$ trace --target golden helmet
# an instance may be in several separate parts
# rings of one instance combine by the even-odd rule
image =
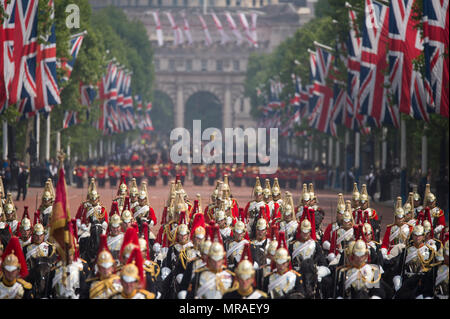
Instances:
[[[205,238],[206,232],[205,228],[201,226],[199,226],[195,228],[194,235],[195,237],[201,239]]]
[[[266,253],[267,254],[274,256],[276,253],[276,251],[278,247],[278,242],[276,241],[270,241],[270,242],[267,248]]]
[[[310,199],[316,199],[316,197],[314,189],[313,183],[309,183],[309,189]]]
[[[4,212],[7,214],[11,214],[16,212],[16,208],[13,202],[12,198],[12,194],[8,192],[7,195],[4,208]]]
[[[276,177],[275,176],[274,181],[271,191],[272,191],[273,196],[277,196],[281,194],[280,187],[278,182],[278,178]]]
[[[291,258],[288,251],[285,248],[281,247],[276,250],[275,256],[274,258],[276,263],[280,265],[285,263],[286,262],[290,261]]]
[[[351,250],[352,254],[357,256],[360,257],[365,255],[368,253],[368,249],[366,243],[362,240],[357,240],[354,244]]]
[[[89,194],[88,197],[89,195],[89,200],[92,200],[93,201],[98,199],[99,197],[99,195],[96,190],[92,190]]]
[[[265,218],[259,218],[256,225],[256,229],[258,230],[262,230],[267,229],[267,222]]]
[[[369,197],[368,195],[367,188],[366,184],[362,184],[360,195],[360,199],[361,203],[366,203],[364,202],[369,201]]]
[[[38,223],[36,223],[33,228],[33,234],[37,235],[39,236],[44,234],[44,228],[42,224]]]
[[[414,226],[412,233],[417,236],[421,236],[424,235],[424,227],[421,225],[418,225]]]
[[[252,264],[249,260],[245,259],[240,262],[239,263],[235,271],[236,275],[240,278],[244,280],[246,280],[252,277],[255,273],[255,271]]]
[[[3,260],[2,265],[6,270],[11,272],[21,268],[21,265],[18,258],[14,253],[11,253]]]
[[[140,281],[139,271],[137,266],[133,263],[129,263],[129,264],[124,265],[120,273],[121,279],[128,283],[137,282],[135,281]]]
[[[307,188],[307,184],[305,182],[303,185],[301,198],[300,199],[305,201],[309,201],[311,198],[310,192],[309,192]]]
[[[136,244],[132,243],[128,243],[123,249],[123,253],[122,257],[126,259],[124,260],[128,260],[128,259],[135,248],[137,247]]]
[[[422,225],[423,225],[424,230],[425,234],[428,234],[431,230],[431,224],[428,220],[424,220]]]
[[[405,214],[405,212],[402,206],[402,199],[399,195],[399,197],[397,197],[397,200],[395,210],[395,214],[394,212],[395,217],[399,218],[403,218]]]
[[[234,226],[234,232],[240,234],[244,232],[245,232],[246,227],[244,223],[245,222],[239,221],[237,221]]]
[[[272,195],[270,183],[270,180],[269,179],[265,179],[265,186],[263,190],[264,196],[266,196],[267,197]]]
[[[224,176],[224,180],[222,184],[222,191],[230,191],[230,189],[228,181],[228,176],[226,173]]]
[[[138,195],[139,199],[140,199],[142,200],[147,198],[147,193],[145,191],[141,190]]]
[[[406,202],[403,206],[403,209],[405,213],[409,213],[413,211],[414,209],[414,205],[413,192],[410,192],[408,198]]]
[[[53,199],[52,194],[50,192],[46,191],[44,191],[42,198],[42,199],[47,201]]]
[[[97,260],[97,265],[102,267],[105,268],[109,268],[113,266],[115,262],[114,258],[113,257],[110,252],[105,249],[99,253]]]
[[[177,226],[176,233],[184,236],[185,235],[189,234],[190,231],[189,230],[187,225],[185,224],[181,224]]]
[[[226,215],[224,211],[222,210],[218,210],[217,212],[216,210],[215,217],[216,222],[220,221],[224,219],[225,219]]]
[[[338,195],[337,212],[338,213],[342,215],[345,212],[346,208],[346,207],[343,195],[344,194],[340,193]]]
[[[263,193],[263,188],[261,186],[260,180],[258,176],[257,175],[256,180],[253,192],[255,197],[256,196],[259,195]]]
[[[125,183],[121,183],[119,186],[119,193],[121,194],[125,194],[127,192],[128,188],[126,184]]]
[[[200,248],[201,252],[203,255],[207,255],[209,252],[210,248],[212,244],[213,243],[209,240],[204,240],[206,241],[203,241]]]
[[[225,252],[222,244],[218,242],[213,242],[209,250],[208,255],[211,258],[216,261],[218,261],[224,258],[225,254]]]
[[[431,192],[430,184],[427,184],[425,187],[424,204],[425,207],[432,203],[436,200],[436,196]]]
[[[132,213],[128,210],[124,210],[121,215],[121,218],[123,222],[127,223],[131,222],[133,217]]]
[[[29,219],[25,217],[24,220],[23,218],[20,224],[20,229],[26,231],[30,229],[31,229],[31,223],[30,219]]]
[[[353,221],[353,216],[351,212],[347,210],[346,210],[343,215],[343,220],[344,222],[348,222]]]
[[[360,192],[358,190],[357,184],[355,181],[353,190],[352,195],[352,199],[355,200],[359,200],[360,198]]]
[[[301,223],[300,228],[303,233],[309,233],[311,230],[311,224],[309,220],[308,219],[304,219]]]
[[[109,223],[111,227],[115,228],[120,226],[121,222],[121,217],[117,214],[113,214],[110,219]]]
[[[144,199],[147,198],[148,191],[147,188],[147,182],[145,181],[144,180],[141,184],[141,188],[139,193],[139,197],[140,199]]]
[[[139,191],[137,185],[136,178],[132,178],[131,180],[130,187],[130,196],[138,196]]]

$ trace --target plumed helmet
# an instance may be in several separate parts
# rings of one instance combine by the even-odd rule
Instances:
[[[310,199],[316,199],[316,197],[314,189],[313,183],[309,183],[309,189]]]
[[[395,212],[394,213],[395,217],[399,218],[403,218],[405,214],[405,212],[402,206],[402,198],[399,196],[397,199],[395,208]]]
[[[52,194],[48,191],[44,191],[42,198],[42,199],[47,201],[53,199]]]
[[[17,236],[12,236],[9,241],[4,251],[3,255],[3,259],[1,267],[9,271],[13,271],[19,268],[20,270],[20,277],[25,278],[28,274],[28,269],[24,254],[19,240]]]
[[[248,260],[245,259],[240,262],[235,270],[236,275],[244,280],[246,280],[252,277],[255,273],[252,263]]]
[[[363,204],[364,203],[367,201],[369,201],[369,198],[367,190],[367,186],[366,184],[362,184],[360,195],[360,200]]]
[[[216,211],[215,215],[215,219],[217,222],[222,220],[225,219],[226,215],[224,211],[223,210],[220,210]]]
[[[31,220],[28,218],[23,218],[20,224],[20,229],[24,231],[26,231],[30,229],[31,229]]]
[[[260,180],[258,176],[256,178],[255,185],[253,191],[254,196],[256,197],[256,196],[261,194],[263,193],[263,189],[262,189]]]
[[[414,225],[413,232],[411,232],[417,236],[421,236],[424,235],[424,227],[421,225],[416,225],[415,227]]]
[[[130,196],[137,196],[139,191],[136,180],[137,179],[133,177],[131,180],[129,189],[130,191]]]
[[[139,247],[141,252],[146,252],[147,248],[147,242],[145,238],[140,237],[139,240]]]
[[[359,257],[366,255],[368,253],[368,249],[366,244],[363,240],[359,239],[354,244],[351,250],[351,253]]]
[[[267,229],[268,225],[267,226],[267,222],[265,218],[260,218],[257,220],[256,229],[258,230],[262,230]]]
[[[102,250],[99,254],[97,258],[97,265],[102,267],[104,268],[108,268],[114,265],[115,261],[112,255],[109,251],[105,250]]]
[[[355,181],[352,194],[352,199],[355,200],[359,200],[360,198],[360,192],[358,190],[357,184]]]
[[[265,181],[265,186],[263,190],[264,196],[266,196],[267,197],[272,195],[270,183],[270,180],[266,178]]]
[[[424,233],[427,234],[430,232],[431,232],[432,225],[431,224],[428,220],[424,220],[422,225],[424,229]]]
[[[410,192],[407,200],[403,206],[403,209],[405,213],[409,213],[413,211],[414,209],[414,205],[413,192]]]
[[[282,247],[276,250],[275,256],[274,258],[276,263],[279,264],[283,264],[286,262],[290,261],[291,258],[287,249],[286,249]]]
[[[246,228],[245,224],[241,221],[237,221],[234,226],[234,232],[240,234],[244,232],[245,232]]]
[[[278,242],[274,240],[275,241],[271,241],[268,246],[266,250],[266,254],[268,254],[274,256],[276,253],[276,251],[278,247]]]
[[[148,195],[146,194],[148,193],[147,188],[147,184],[144,180],[141,184],[141,188],[139,192],[139,195],[138,195],[140,199],[144,199],[147,198]]]
[[[44,234],[44,228],[42,224],[38,223],[34,225],[33,230],[33,234],[37,235],[39,236]]]
[[[124,266],[123,267],[120,274],[122,280],[123,280],[128,283],[140,281],[139,271],[137,266],[133,263],[129,263]]]
[[[16,212],[16,208],[12,199],[12,194],[8,192],[7,195],[4,208],[4,212],[7,214],[11,214]]]
[[[212,244],[213,243],[209,240],[206,240],[202,242],[200,249],[202,254],[207,255],[209,252],[210,248]]]
[[[213,242],[209,250],[208,256],[213,259],[213,260],[218,261],[224,258],[225,254],[225,252],[222,244],[218,242]]]
[[[188,226],[185,224],[181,224],[177,226],[176,233],[184,236],[185,235],[189,234],[190,231],[189,230]]]
[[[420,201],[421,199],[421,198],[418,192],[417,191],[417,187],[415,184],[413,187],[413,200],[416,201]]]
[[[132,212],[128,210],[124,210],[121,215],[121,218],[123,222],[128,223],[132,221],[133,217]]]
[[[310,192],[309,192],[307,188],[307,184],[305,183],[303,184],[302,193],[300,199],[305,201],[309,201],[311,198]]]
[[[113,214],[110,218],[109,223],[111,227],[115,228],[120,226],[121,222],[121,217],[117,214]]]
[[[433,193],[431,193],[431,188],[430,184],[426,184],[424,195],[424,201],[423,206],[425,207],[429,205],[430,203],[434,202],[436,198],[435,197]]]
[[[302,232],[306,233],[311,232],[311,223],[308,219],[304,219],[301,223],[301,224],[300,228]]]
[[[130,256],[133,250],[137,247],[140,249],[140,244],[139,246],[133,243],[129,243],[123,248],[122,255],[125,259],[128,259]],[[139,244],[139,241],[138,242]]]
[[[281,194],[280,186],[279,185],[277,176],[276,178],[275,176],[274,181],[272,188],[272,194],[273,196],[277,196]]]
[[[89,200],[92,200],[93,201],[98,199],[99,197],[99,195],[96,190],[94,190],[90,192],[89,195]]]
[[[353,217],[351,212],[347,210],[346,210],[343,215],[343,220],[344,222],[348,222],[353,221]]]
[[[228,181],[228,176],[226,173],[224,176],[224,180],[222,184],[222,192],[225,191],[230,191],[230,187]]]
[[[194,233],[194,237],[201,239],[205,238],[206,232],[205,228],[202,226],[198,226],[197,228],[196,226]]]
[[[343,195],[344,194],[340,193],[338,195],[337,212],[337,213],[342,214],[344,214],[346,207]]]

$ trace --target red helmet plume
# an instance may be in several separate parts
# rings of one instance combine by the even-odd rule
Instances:
[[[181,211],[180,213],[179,220],[179,224],[186,224],[187,226],[186,211]]]
[[[120,216],[119,208],[118,203],[119,202],[113,201],[111,207],[109,217],[110,217],[114,214],[116,214]]]
[[[24,211],[21,221],[26,217],[26,218],[30,219],[29,215],[28,206],[24,206]]]
[[[245,214],[245,211],[243,207],[239,207],[239,220],[245,223],[247,222]]]
[[[244,247],[241,257],[241,261],[244,260],[245,260],[245,256],[247,260],[253,264],[253,261],[250,247],[250,243],[246,243],[245,242]]]
[[[34,218],[33,225],[36,225],[38,223],[42,223],[41,220],[40,212],[38,209],[34,214]]]
[[[303,209],[303,214],[300,220],[300,224],[304,219],[308,219],[311,224],[311,238],[314,240],[316,240],[316,236],[315,217],[315,213],[314,209],[307,207],[309,206],[304,206]]]
[[[147,244],[146,253],[146,258],[149,259],[150,259],[149,234],[149,226],[147,222],[144,222],[142,226],[142,228],[143,236]]]
[[[206,229],[204,215],[203,213],[196,213],[194,216],[194,217],[191,229],[191,233],[190,236],[192,241],[192,237],[193,238],[196,228],[200,227],[200,226]]]
[[[212,234],[211,242],[212,240],[212,242],[216,241],[221,243],[223,246],[223,240],[220,231],[219,225],[215,224],[213,227]]]
[[[281,248],[285,248],[287,250],[288,248],[285,236],[285,232],[284,231],[280,231],[278,235],[278,244],[277,249]]]
[[[23,278],[27,277],[28,273],[28,269],[21,245],[20,246],[19,238],[15,236],[12,236],[9,241],[7,246],[6,247],[2,256],[3,263],[4,261],[8,255],[13,254],[18,258],[18,261],[20,265],[20,276]]]
[[[165,206],[163,210],[162,216],[161,225],[165,225],[167,222],[167,206]]]
[[[119,255],[119,259],[122,260],[123,254],[123,252],[126,246],[131,243],[139,247],[139,243],[138,232],[134,227],[129,227],[126,232],[124,236],[122,244]]]
[[[121,180],[119,184],[119,187],[117,191],[117,197],[120,193],[120,186],[121,184],[125,184],[126,186],[126,178],[124,174],[121,174]],[[127,195],[128,193],[128,187],[127,189]]]
[[[131,211],[130,201],[130,197],[128,196],[126,196],[124,202],[123,210],[127,210]]]
[[[139,282],[142,289],[145,289],[146,283],[143,265],[144,263],[141,251],[138,247],[137,247],[132,250],[132,251],[127,261],[127,264],[134,263],[137,268],[138,268],[140,280]]]

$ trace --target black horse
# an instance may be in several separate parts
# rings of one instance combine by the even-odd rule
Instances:
[[[9,228],[2,228],[4,229],[0,229],[0,239],[1,243],[3,246],[3,251],[6,248],[8,244],[10,239],[11,239],[11,235],[8,229]]]
[[[102,224],[98,223],[90,223],[90,236],[83,238],[81,238],[79,242],[80,252],[80,257],[86,261],[91,268],[93,267],[97,256],[100,243],[100,236],[103,231]]]
[[[52,283],[50,281],[50,273],[55,262],[57,257],[54,253],[51,257],[43,257],[31,258],[29,267],[30,271],[29,276],[28,274],[27,279],[32,285],[32,293],[35,299],[49,298]]]
[[[321,291],[318,280],[317,269],[312,258],[308,258],[301,261],[300,267],[299,271],[302,276],[303,283],[304,287],[304,299],[321,299]]]

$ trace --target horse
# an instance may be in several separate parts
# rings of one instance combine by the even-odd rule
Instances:
[[[90,232],[89,236],[80,239],[79,243],[80,251],[80,257],[85,260],[86,260],[90,267],[94,266],[94,262],[95,262],[100,244],[100,236],[103,232],[102,224],[98,223],[90,223]]]
[[[6,228],[0,229],[0,241],[3,246],[3,249],[5,249],[11,238],[11,235],[7,226]]]
[[[319,284],[316,265],[314,263],[313,259],[309,258],[301,261],[300,266],[299,273],[301,274],[305,291],[304,296],[305,299],[321,299],[321,290]]]
[[[56,253],[52,257],[43,257],[31,258],[30,263],[30,272],[27,279],[32,285],[32,290],[33,296],[37,299],[48,298],[51,290],[50,274],[53,266],[56,260]]]

